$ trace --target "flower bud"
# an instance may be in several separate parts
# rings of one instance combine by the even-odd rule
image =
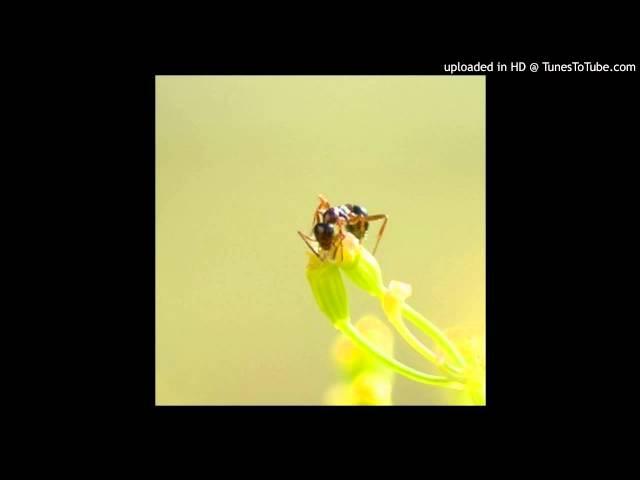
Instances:
[[[320,261],[315,255],[309,253],[309,262],[307,268],[306,275],[315,299],[321,311],[328,316],[333,324],[341,322],[348,322],[350,318],[348,300],[346,290],[338,267],[334,263]]]
[[[364,248],[352,234],[347,233],[342,241],[342,247],[344,251],[344,260],[338,264],[344,273],[359,287],[371,295],[379,298],[386,290],[384,286],[380,267],[375,257]]]

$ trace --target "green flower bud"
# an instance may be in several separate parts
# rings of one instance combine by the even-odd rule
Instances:
[[[318,259],[315,255],[309,253],[309,262],[307,268],[306,275],[315,299],[321,311],[328,316],[332,323],[336,324],[348,322],[350,317],[347,293],[338,267],[333,263],[327,261],[323,262]]]
[[[359,287],[371,295],[377,297],[384,295],[386,291],[382,277],[381,269],[375,257],[364,248],[360,244],[356,238],[350,234],[346,234],[346,238],[342,242],[342,248],[345,250],[344,261],[338,263],[343,272]]]

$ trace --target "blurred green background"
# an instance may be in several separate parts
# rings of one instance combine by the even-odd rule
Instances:
[[[334,203],[355,203],[365,206],[370,214],[385,213],[391,217],[377,254],[386,282],[395,279],[413,284],[412,305],[444,329],[465,322],[485,323],[485,77],[477,76],[317,76],[157,76],[156,81],[156,404],[161,405],[300,405],[320,405],[325,391],[338,377],[328,352],[337,332],[316,307],[304,275],[307,248],[295,232],[310,229],[318,192]],[[396,377],[393,404],[441,404],[450,401],[449,392]],[[366,313],[383,314],[374,299],[351,287],[350,291],[353,320]],[[396,356],[411,365],[432,372],[432,368],[396,336]],[[372,249],[376,235],[371,234],[364,244]]]

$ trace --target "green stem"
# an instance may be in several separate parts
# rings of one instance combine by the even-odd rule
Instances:
[[[450,380],[449,378],[426,374],[410,367],[394,359],[378,349],[366,340],[356,328],[348,321],[335,323],[338,329],[353,342],[375,357],[386,366],[395,372],[417,382],[460,390],[464,388],[463,384]]]
[[[461,368],[465,368],[466,362],[456,347],[438,328],[438,327],[426,319],[422,315],[407,304],[403,303],[401,308],[402,314],[406,318],[419,328],[426,334],[433,339],[436,344],[441,347],[447,357],[451,360],[458,364]]]
[[[436,354],[422,343],[407,327],[400,316],[394,316],[392,315],[387,317],[390,322],[396,329],[402,338],[421,355],[445,373],[459,380],[464,380],[464,376],[462,374],[462,370],[443,362]]]

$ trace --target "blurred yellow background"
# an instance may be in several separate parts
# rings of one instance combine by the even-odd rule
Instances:
[[[391,217],[377,254],[386,282],[396,279],[413,285],[410,304],[442,328],[469,322],[485,325],[485,76],[157,76],[156,81],[156,403],[160,405],[319,405],[337,374],[329,354],[337,332],[317,308],[305,278],[306,247],[295,231],[309,231],[319,192],[333,203],[353,203],[365,206],[370,214],[385,213]],[[395,378],[393,404],[439,404],[451,402],[451,392]],[[349,288],[353,320],[369,312],[384,318],[377,301],[354,288]],[[430,372],[434,370],[396,336],[396,357],[413,366]],[[379,223],[373,223],[365,245],[372,249]]]

